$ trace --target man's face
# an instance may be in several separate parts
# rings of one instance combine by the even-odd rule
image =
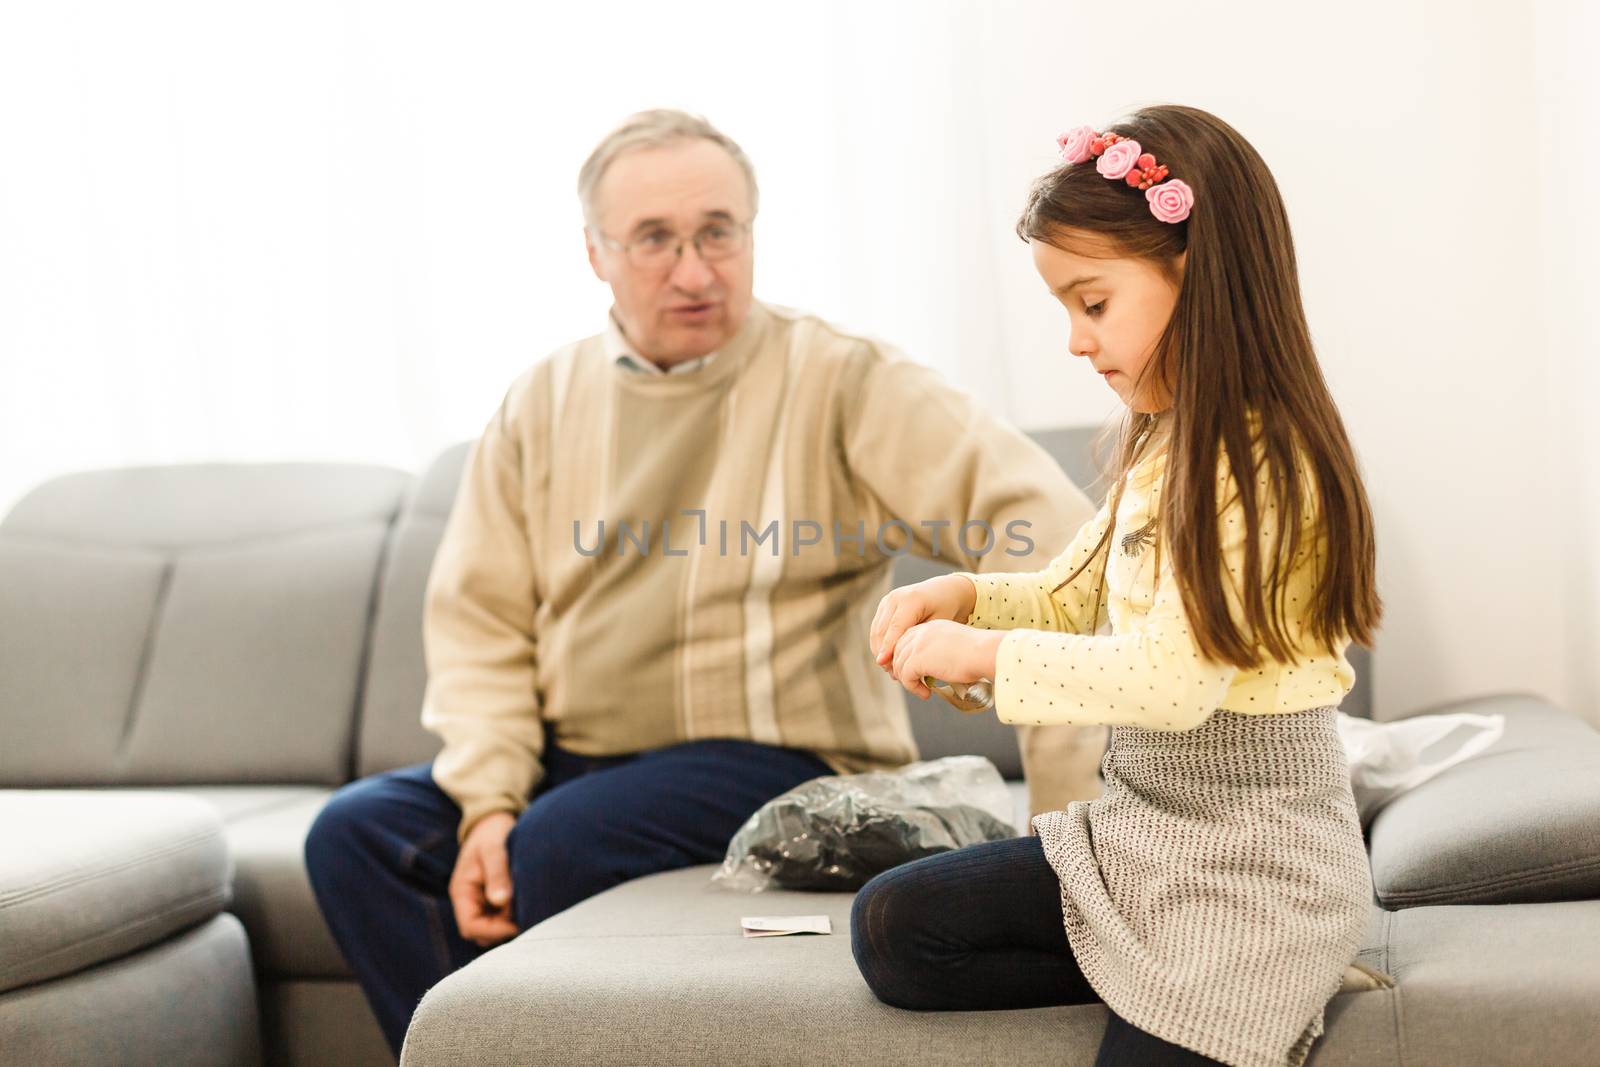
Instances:
[[[637,267],[624,252],[601,243],[586,230],[589,260],[598,278],[610,284],[623,334],[641,356],[664,366],[704,356],[723,346],[742,327],[752,299],[753,238],[735,255],[707,263],[688,239],[708,225],[743,225],[751,221],[750,189],[740,166],[720,145],[697,139],[626,152],[612,161],[594,192],[594,225],[600,233],[624,245],[674,235],[686,239],[679,256],[654,269]]]

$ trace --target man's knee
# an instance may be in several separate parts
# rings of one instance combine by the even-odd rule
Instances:
[[[303,852],[307,871],[314,883],[332,873],[337,867],[338,859],[349,854],[357,845],[357,840],[364,817],[362,801],[359,794],[346,787],[332,794],[316,816],[307,832]]]
[[[340,859],[366,852],[392,851],[396,841],[432,840],[453,834],[459,812],[451,803],[447,809],[431,776],[431,764],[425,763],[373,775],[343,785],[329,796],[308,830],[303,851],[308,870],[315,871],[336,866]]]
[[[632,857],[619,855],[619,842],[607,832],[607,822],[616,817],[578,804],[561,803],[555,794],[542,803],[526,808],[509,834],[506,843],[513,884],[513,906],[517,923],[523,930],[630,877],[626,869]]]
[[[337,878],[343,872],[355,872],[364,879],[361,860],[369,853],[382,853],[381,841],[393,819],[396,800],[392,786],[381,776],[373,776],[347,784],[334,792],[323,805],[308,830],[303,849],[306,868],[314,886],[320,881],[325,883]]]

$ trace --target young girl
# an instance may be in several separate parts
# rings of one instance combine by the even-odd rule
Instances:
[[[1032,819],[1033,836],[975,846],[909,863],[875,878],[857,895],[851,923],[854,954],[868,985],[883,1002],[918,1010],[990,1010],[1103,1001],[1111,1013],[1096,1064],[1227,1064],[1262,1067],[1302,1063],[1365,931],[1372,901],[1369,869],[1334,713],[1355,679],[1344,653],[1352,639],[1369,645],[1380,615],[1371,514],[1348,440],[1317,363],[1302,309],[1287,217],[1275,183],[1256,151],[1231,127],[1201,110],[1161,105],[1102,132],[1081,126],[1060,138],[1064,164],[1037,182],[1017,227],[1050,291],[1068,311],[1071,353],[1089,360],[1127,407],[1117,477],[1105,506],[1044,573],[944,576],[888,594],[871,626],[871,651],[907,689],[926,699],[930,677],[961,684],[992,678],[998,717],[1009,723],[1112,724],[1102,797]]]

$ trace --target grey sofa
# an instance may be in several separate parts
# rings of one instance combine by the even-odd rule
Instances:
[[[23,498],[0,525],[0,1064],[385,1064],[393,1061],[313,902],[301,862],[305,831],[331,790],[353,778],[432,758],[438,740],[420,729],[422,591],[466,451],[456,446],[416,478],[392,469],[325,464],[225,465],[90,472],[56,479]],[[710,885],[708,866],[630,882],[554,917],[438,984],[419,1005],[402,1060],[409,1067],[454,1064],[1090,1063],[1105,1016],[1100,1006],[985,1013],[908,1013],[879,1004],[857,976],[848,946],[849,894],[735,894]],[[1508,715],[1508,735],[1489,752],[1394,802],[1370,828],[1377,897],[1365,960],[1399,979],[1397,988],[1337,996],[1315,1064],[1594,1064],[1600,1053],[1600,733],[1534,697],[1507,695],[1474,702]],[[922,754],[981,752],[1011,778],[1021,829],[1026,804],[1013,734],[992,718],[912,703]],[[742,939],[740,915],[828,912],[832,937]],[[1086,430],[1038,435],[1077,481],[1091,482]],[[927,563],[901,560],[897,581],[932,573]],[[1363,686],[1344,705],[1362,714],[1370,697]]]

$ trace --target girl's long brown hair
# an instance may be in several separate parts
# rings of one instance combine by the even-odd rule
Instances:
[[[1296,645],[1285,623],[1284,587],[1301,552],[1302,500],[1316,501],[1314,551],[1319,566],[1304,631],[1332,652],[1342,637],[1370,647],[1383,610],[1375,582],[1375,541],[1370,507],[1346,432],[1318,364],[1302,305],[1290,227],[1278,187],[1261,157],[1237,131],[1207,111],[1164,104],[1143,109],[1107,130],[1132,139],[1191,187],[1196,201],[1187,220],[1172,225],[1155,219],[1142,192],[1100,175],[1092,162],[1061,166],[1036,182],[1016,227],[1020,238],[1066,249],[1074,242],[1149,261],[1170,278],[1177,278],[1176,257],[1188,253],[1174,310],[1134,391],[1155,375],[1173,404],[1157,417],[1130,412],[1121,424],[1111,522],[1100,544],[1069,581],[1115,543],[1115,513],[1128,470],[1154,446],[1168,449],[1157,524],[1172,554],[1173,570],[1197,644],[1210,659],[1246,668],[1259,666],[1261,649],[1278,662],[1296,662]],[[1225,593],[1218,517],[1230,501],[1217,501],[1218,465],[1225,454],[1246,526],[1244,568],[1239,587],[1245,634],[1235,625]],[[1268,562],[1260,549],[1263,502],[1257,494],[1257,455],[1279,519]],[[1260,415],[1259,431],[1250,429],[1250,411]]]

